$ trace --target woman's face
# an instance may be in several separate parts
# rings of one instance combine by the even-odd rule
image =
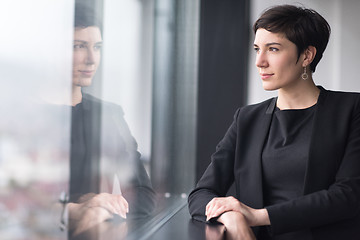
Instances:
[[[92,79],[99,65],[100,61],[102,41],[101,33],[99,28],[94,26],[83,28],[76,28],[74,34],[73,57],[73,72],[72,76],[73,78],[73,86],[77,86],[84,87],[91,85]]]
[[[287,39],[284,35],[270,32],[264,29],[257,29],[254,42],[254,49],[256,52],[256,60],[255,64],[259,71],[262,81],[264,90],[288,89],[295,86],[300,81],[302,81],[301,76],[303,69],[302,64],[303,54],[298,58],[296,45]]]

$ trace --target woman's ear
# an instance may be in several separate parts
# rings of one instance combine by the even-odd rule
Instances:
[[[310,65],[313,60],[315,57],[317,51],[315,47],[313,46],[309,46],[307,47],[309,48],[305,49],[304,54],[303,67]]]

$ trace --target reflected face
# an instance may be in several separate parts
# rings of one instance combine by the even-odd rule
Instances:
[[[254,49],[256,53],[256,60],[255,64],[259,71],[264,90],[276,90],[282,88],[288,88],[294,86],[301,81],[301,74],[303,70],[302,61],[303,54],[301,54],[298,61],[297,46],[281,34],[273,33],[263,29],[258,29],[255,36],[254,45]]]
[[[74,34],[73,57],[73,70],[72,74],[73,82],[73,86],[77,86],[84,87],[91,85],[92,79],[96,72],[100,62],[101,53],[102,41],[101,33],[99,28],[94,26],[83,28],[76,28]]]

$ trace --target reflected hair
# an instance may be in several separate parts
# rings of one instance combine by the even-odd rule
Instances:
[[[315,72],[316,67],[322,57],[328,43],[331,31],[330,25],[328,23],[319,13],[312,9],[290,5],[279,5],[271,7],[264,11],[254,24],[253,26],[253,30],[255,34],[258,29],[264,29],[270,32],[284,34],[286,38],[296,45],[298,53],[298,59],[303,52],[310,46],[316,47],[316,54],[310,66],[311,71]]]
[[[74,26],[76,28],[85,28],[93,26],[98,27],[99,27],[100,31],[102,31],[102,24],[98,18],[93,8],[83,4],[76,4],[75,7]]]

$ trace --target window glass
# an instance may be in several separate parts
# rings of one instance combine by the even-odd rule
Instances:
[[[0,4],[0,18],[4,36],[1,40],[0,53],[2,86],[0,90],[2,98],[0,109],[4,115],[0,120],[0,235],[8,239],[56,239],[97,237],[106,238],[123,236],[132,239],[145,238],[161,226],[164,221],[186,204],[186,199],[194,181],[195,152],[198,1],[151,0],[55,1],[38,0],[32,1],[24,0]]]
[[[2,239],[56,239],[66,236],[59,228],[61,206],[58,202],[61,192],[68,192],[68,171],[70,139],[70,108],[62,104],[70,100],[70,88],[71,54],[72,34],[73,4],[69,2],[38,0],[36,1],[8,1],[0,3],[0,20],[2,34],[0,48],[0,73],[1,83],[0,93],[1,97],[0,110],[2,114],[0,121],[0,234]]]

